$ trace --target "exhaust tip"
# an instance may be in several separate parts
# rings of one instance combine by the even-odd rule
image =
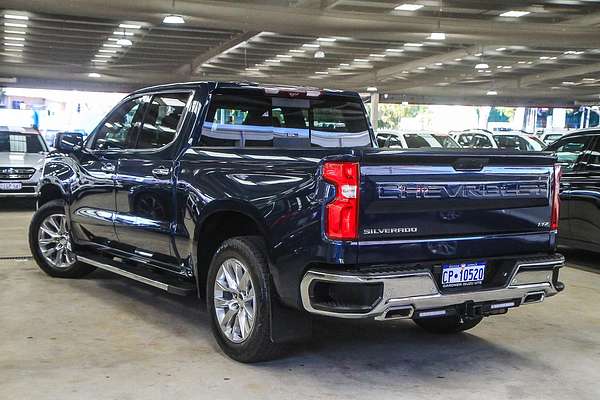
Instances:
[[[545,294],[544,292],[536,292],[532,293],[529,293],[525,296],[523,300],[523,304],[527,304],[541,302],[544,300]]]
[[[401,319],[408,318],[412,317],[413,311],[414,311],[412,306],[407,306],[405,307],[392,308],[386,312],[383,319],[385,320],[396,319]]]

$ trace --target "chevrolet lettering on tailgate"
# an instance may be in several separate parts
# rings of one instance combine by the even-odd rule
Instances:
[[[541,181],[530,181],[526,182],[467,183],[449,184],[411,183],[377,183],[377,192],[380,199],[450,199],[454,198],[461,199],[487,199],[510,198],[534,198],[547,197],[548,193],[548,188],[546,183]]]

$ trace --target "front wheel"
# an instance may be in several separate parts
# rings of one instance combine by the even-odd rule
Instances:
[[[29,244],[32,255],[40,268],[49,275],[54,277],[71,278],[76,278],[84,276],[94,270],[95,268],[89,265],[78,262],[75,254],[72,249],[71,240],[65,213],[64,203],[58,200],[49,202],[45,204],[37,210],[32,219],[29,230]]]
[[[420,319],[415,319],[414,321],[418,326],[431,333],[440,334],[449,334],[456,333],[468,330],[476,326],[482,321],[483,317],[471,318],[462,318],[458,316],[451,316],[447,317]]]
[[[244,236],[226,240],[215,253],[209,269],[207,280],[207,308],[211,317],[213,334],[222,350],[230,357],[238,361],[248,363],[262,361],[274,358],[281,350],[281,345],[272,342],[270,335],[270,310],[271,290],[268,266],[264,253],[264,242],[260,237]]]

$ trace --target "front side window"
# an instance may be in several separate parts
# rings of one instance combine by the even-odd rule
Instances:
[[[371,146],[371,141],[367,123],[360,101],[331,99],[301,99],[230,93],[215,93],[212,98],[202,130],[200,146],[235,147],[340,147]]]
[[[404,134],[404,138],[408,148],[420,148],[441,147],[437,143],[432,137],[428,135],[410,134]]]
[[[154,149],[163,147],[171,142],[175,139],[178,127],[180,122],[188,100],[190,96],[189,92],[181,93],[167,93],[154,95],[145,112],[136,144],[136,148],[141,149]]]
[[[46,144],[40,135],[32,134],[23,134],[15,132],[0,132],[0,152],[30,153],[39,153],[48,151]]]
[[[115,110],[111,113],[97,132],[92,145],[92,150],[108,150],[131,149],[135,147],[137,136],[137,132],[142,115],[143,109],[143,104],[149,100],[147,96],[130,100],[122,104]]]

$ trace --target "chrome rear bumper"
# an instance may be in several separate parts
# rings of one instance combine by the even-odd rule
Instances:
[[[404,318],[416,318],[446,315],[441,311],[448,307],[468,303],[485,303],[493,310],[503,310],[521,305],[544,301],[545,297],[553,296],[559,291],[553,283],[554,270],[563,266],[565,258],[558,255],[553,258],[545,258],[540,261],[529,261],[517,262],[514,270],[506,286],[500,288],[444,293],[440,290],[432,273],[428,271],[415,271],[377,275],[338,273],[327,271],[308,270],[301,282],[301,297],[304,308],[310,313],[343,318],[373,318],[381,320]],[[311,285],[318,281],[336,283],[369,284],[379,283],[383,284],[383,294],[376,304],[367,312],[350,312],[325,310],[314,304],[311,298]]]

